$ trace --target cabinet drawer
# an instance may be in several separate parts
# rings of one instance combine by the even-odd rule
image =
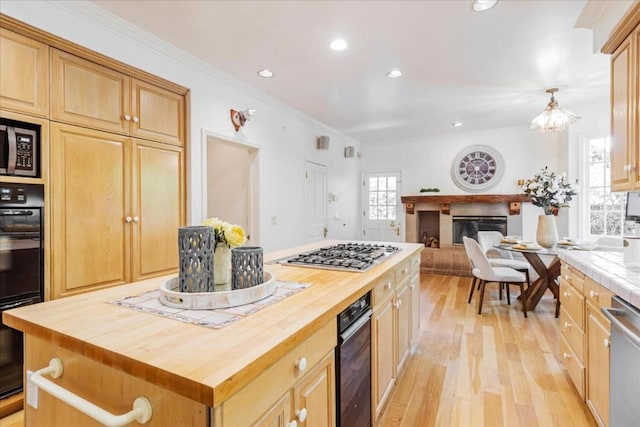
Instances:
[[[312,370],[328,353],[334,349],[337,343],[337,326],[335,319],[329,322],[321,329],[264,371],[247,385],[222,404],[222,415],[225,425],[232,426],[248,425],[246,420],[256,420],[272,406],[276,397],[281,396],[306,374]],[[306,360],[306,368],[302,371],[296,366],[303,356]]]
[[[611,299],[613,295],[610,291],[595,282],[591,278],[587,277],[584,283],[584,294],[586,298],[600,308],[605,307],[611,307]]]
[[[563,278],[560,278],[560,295],[561,307],[565,309],[578,326],[579,325],[581,330],[584,330],[584,296],[581,294]]]
[[[400,286],[405,279],[409,276],[411,270],[411,266],[410,259],[408,259],[399,264],[395,269],[395,282],[396,286]]]
[[[375,308],[393,294],[394,290],[395,280],[394,272],[392,271],[386,273],[378,279],[375,282],[372,294],[372,306]]]
[[[174,426],[179,425],[206,426],[208,408],[204,405],[118,370],[30,335],[26,335],[25,342],[27,350],[25,364],[26,370],[35,371],[48,365],[51,358],[59,357],[63,364],[63,375],[57,379],[45,376],[49,380],[114,414],[122,414],[131,410],[135,399],[141,396],[147,397],[153,408],[152,418],[144,426]],[[25,405],[25,415],[29,426],[51,426],[54,419],[55,425],[91,427],[103,425],[40,389],[38,393],[38,409],[34,408],[30,405]]]
[[[563,335],[561,335],[560,344],[560,357],[565,367],[581,398],[584,399],[585,393],[584,387],[585,377],[585,368],[581,361],[578,359]]]
[[[585,275],[581,272],[574,268],[568,265],[564,264],[566,266],[562,275],[563,278],[582,294],[584,294],[584,285]]]
[[[409,261],[410,265],[410,273],[420,272],[421,257],[419,252],[411,257]]]
[[[561,332],[571,346],[580,361],[584,361],[584,330],[581,325],[576,324],[563,306],[561,306],[560,318]]]

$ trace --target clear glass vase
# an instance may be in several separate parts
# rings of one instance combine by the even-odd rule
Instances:
[[[217,242],[214,252],[214,282],[218,290],[218,286],[226,285],[230,285],[231,279],[231,251],[229,246],[223,243]]]

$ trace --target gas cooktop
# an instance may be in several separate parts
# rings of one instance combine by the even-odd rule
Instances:
[[[400,250],[400,248],[390,245],[363,243],[343,243],[325,247],[278,260],[277,262],[281,264],[325,269],[364,272],[379,264]]]

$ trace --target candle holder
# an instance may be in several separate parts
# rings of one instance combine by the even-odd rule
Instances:
[[[260,247],[240,247],[231,249],[232,279],[232,289],[243,289],[253,287],[263,283],[263,249]]]
[[[178,239],[180,266],[179,277],[179,288],[181,292],[195,293],[196,292],[214,292],[214,262],[213,258],[215,238],[213,228],[208,226],[185,226],[178,229]]]

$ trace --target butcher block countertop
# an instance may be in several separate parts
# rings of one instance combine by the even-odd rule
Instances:
[[[394,243],[403,249],[366,273],[337,271],[268,264],[271,260],[342,242],[338,241],[324,241],[265,255],[265,269],[274,274],[278,280],[310,283],[312,286],[221,329],[211,329],[114,305],[110,301],[157,289],[174,274],[7,311],[3,315],[4,323],[29,335],[35,336],[59,346],[209,406],[217,406],[249,382],[265,369],[321,328],[360,296],[371,290],[376,279],[422,249],[423,245]]]

